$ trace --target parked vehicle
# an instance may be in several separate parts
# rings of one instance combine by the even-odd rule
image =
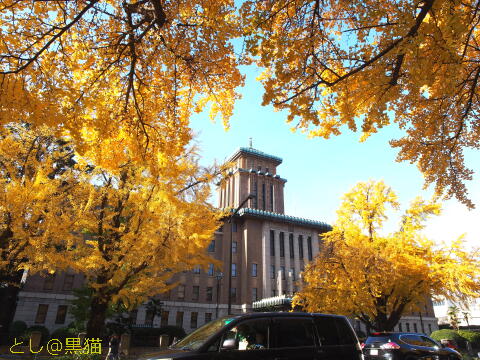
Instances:
[[[269,313],[257,313],[223,317],[206,324],[166,350],[144,356],[150,360],[174,359],[231,360],[241,359],[250,360],[341,360],[362,360],[363,356],[360,345],[353,329],[346,318],[342,316],[304,313],[284,313],[273,312]]]
[[[378,360],[382,359],[395,360],[414,360],[418,359],[425,360],[462,360],[461,354],[455,350],[445,346],[425,335],[416,333],[383,332],[381,333],[375,333],[369,336],[362,345],[365,360]]]

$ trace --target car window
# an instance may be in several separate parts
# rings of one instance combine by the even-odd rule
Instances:
[[[366,339],[365,344],[383,343],[387,343],[391,341],[390,337],[386,336],[371,336]]]
[[[314,332],[312,319],[307,318],[286,318],[282,319],[276,319],[274,323],[276,334],[276,348],[291,347],[297,347],[314,346]]]
[[[425,336],[421,336],[422,341],[423,339],[424,345],[424,346],[431,347],[439,347],[439,345],[433,340]]]
[[[353,330],[345,318],[334,318],[335,323],[336,323],[339,336],[340,340],[340,344],[347,345],[356,344],[357,340],[353,332]]]
[[[222,341],[233,339],[235,340],[235,347],[233,350],[247,351],[245,350],[260,350],[268,348],[268,343],[269,327],[270,321],[267,319],[258,319],[256,320],[248,320],[240,323],[225,333]]]
[[[314,320],[319,338],[320,344],[321,346],[338,345],[340,344],[340,339],[339,334],[337,330],[336,325],[334,318],[330,317],[315,317]]]
[[[403,341],[403,342],[413,346],[425,346],[423,340],[417,335],[409,334],[411,335],[402,335],[400,336],[400,340]]]

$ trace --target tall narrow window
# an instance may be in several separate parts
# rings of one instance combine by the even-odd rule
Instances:
[[[291,277],[293,282],[294,281],[296,280],[295,268],[291,268],[290,271]]]
[[[399,330],[399,332],[403,332],[402,325],[402,323],[400,323],[398,324]]]
[[[258,264],[254,263],[252,265],[252,277],[257,277],[257,265]]]
[[[270,209],[273,213],[274,209],[274,194],[273,190],[274,192],[273,184],[271,184],[270,187]]]
[[[291,259],[295,258],[294,257],[294,236],[291,232],[289,235],[289,250],[290,254],[289,254]]]
[[[169,311],[165,311],[165,310],[161,312],[161,327],[166,326],[168,325],[169,313]]]
[[[176,326],[181,327],[183,327],[183,322],[184,312],[182,311],[178,311],[176,314]]]
[[[201,269],[199,265],[198,265],[194,267],[193,272],[195,274],[200,274]]]
[[[230,297],[232,302],[235,302],[236,301],[237,291],[236,293],[236,288],[231,288]]]
[[[191,320],[190,327],[193,328],[197,328],[198,318],[198,312],[191,312]]]
[[[237,253],[238,245],[237,241],[233,241],[232,244],[232,253]]]
[[[37,309],[37,313],[35,319],[35,323],[37,324],[41,324],[45,323],[46,316],[48,311],[48,304],[39,304]]]
[[[212,301],[213,299],[213,287],[207,287],[206,290],[206,301]]]
[[[280,266],[281,274],[281,279],[284,280],[286,279],[285,268],[284,266]]]
[[[215,252],[215,240],[212,240],[209,245],[208,248],[208,252]]]
[[[73,274],[66,274],[64,279],[63,290],[71,290],[73,289],[74,279],[75,275]]]
[[[312,245],[312,241],[311,237],[308,237],[307,240],[308,259],[310,262],[313,258]]]
[[[284,233],[282,232],[280,232],[279,240],[280,244],[280,257],[284,257],[285,255],[285,250],[284,237]]]
[[[65,322],[67,311],[67,305],[59,305],[57,309],[55,324],[64,324]]]
[[[257,288],[252,288],[252,301],[257,301],[258,299]]]
[[[298,252],[300,260],[304,258],[303,245],[303,236],[301,235],[299,235],[298,240],[298,248],[299,252]]]
[[[271,256],[275,256],[275,232],[274,230],[270,230],[270,254]]]
[[[193,286],[192,296],[192,300],[199,300],[199,286]]]
[[[52,274],[47,274],[45,278],[43,286],[43,290],[53,290],[56,274],[54,273]]]
[[[271,265],[270,270],[271,270],[271,274],[270,275],[271,279],[275,279],[275,265]]]
[[[210,263],[208,267],[208,271],[207,272],[208,276],[214,276],[214,264],[212,264]]]
[[[256,181],[254,181],[253,184],[253,196],[254,194],[253,201],[253,208],[258,208],[258,190],[257,188],[258,186]]]
[[[205,313],[205,323],[209,323],[212,319],[212,313]]]
[[[237,265],[234,263],[232,263],[231,274],[232,277],[236,277],[237,275]]]
[[[265,183],[263,183],[262,186],[262,209],[265,210],[266,210],[266,190],[265,192],[266,188]]]
[[[146,313],[145,318],[144,325],[149,326],[153,326],[154,316],[155,314],[153,310],[147,310]]]

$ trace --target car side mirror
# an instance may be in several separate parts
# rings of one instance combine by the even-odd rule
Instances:
[[[221,350],[228,350],[235,349],[236,347],[236,340],[234,339],[226,339],[222,344]]]

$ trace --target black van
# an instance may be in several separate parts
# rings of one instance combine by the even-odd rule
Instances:
[[[360,345],[352,327],[346,318],[342,316],[307,313],[284,313],[272,312],[270,313],[256,313],[234,316],[228,316],[209,322],[166,350],[144,356],[143,358],[151,360],[173,359],[232,360],[242,359],[249,360],[263,359],[274,360],[363,360],[362,353]]]

